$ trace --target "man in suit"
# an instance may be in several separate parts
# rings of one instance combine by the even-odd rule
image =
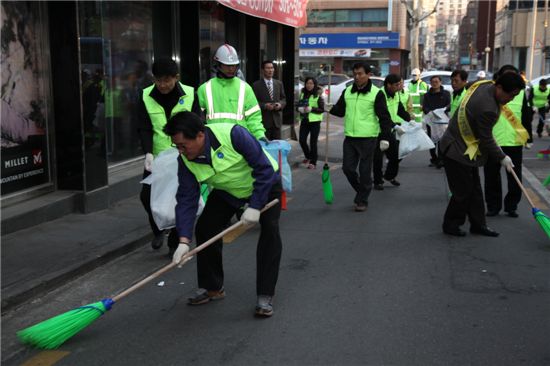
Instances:
[[[509,102],[525,88],[525,84],[518,73],[503,73],[494,83],[490,81],[473,84],[464,96],[458,109],[451,118],[447,129],[439,143],[440,154],[443,158],[445,171],[450,190],[452,194],[444,216],[443,231],[446,235],[463,236],[467,234],[459,227],[464,224],[467,216],[470,222],[470,233],[494,237],[500,235],[486,226],[485,211],[479,173],[479,167],[485,165],[488,159],[498,161],[509,172],[513,171],[514,165],[511,158],[504,153],[493,137],[493,127],[497,122],[499,118],[501,107]]]
[[[270,140],[281,139],[281,128],[283,116],[282,111],[286,105],[286,98],[282,82],[273,78],[275,68],[272,60],[262,61],[262,69],[263,77],[255,82],[252,87],[260,106],[264,128],[266,129],[266,137]]]

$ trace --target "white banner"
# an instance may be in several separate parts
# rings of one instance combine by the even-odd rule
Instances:
[[[367,58],[371,56],[371,49],[299,49],[299,57],[354,57]]]

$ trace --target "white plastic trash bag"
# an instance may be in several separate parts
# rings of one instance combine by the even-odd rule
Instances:
[[[260,140],[260,143],[264,150],[268,152],[275,161],[279,162],[279,152],[281,152],[282,167],[279,168],[282,173],[282,182],[283,190],[289,194],[292,190],[292,172],[290,166],[288,162],[288,155],[291,149],[291,144],[284,140],[272,140],[267,144]]]
[[[179,183],[177,174],[178,170],[178,150],[174,148],[162,152],[153,160],[152,169],[152,174],[140,182],[151,185],[151,194],[150,199],[153,218],[158,228],[161,230],[169,229],[175,227],[175,217],[176,195]],[[204,207],[204,201],[200,196],[197,216],[201,214]]]
[[[430,112],[423,117],[423,121],[430,127],[431,131],[431,138],[434,143],[436,143],[440,140],[448,126],[449,118],[444,110],[447,108],[440,108]]]
[[[400,140],[398,157],[401,159],[407,156],[414,151],[423,151],[428,150],[435,147],[433,142],[427,135],[422,128],[422,125],[418,123],[403,122],[401,126],[406,132],[400,136]]]

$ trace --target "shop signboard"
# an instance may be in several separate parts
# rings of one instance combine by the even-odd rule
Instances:
[[[302,34],[299,38],[300,45],[299,46],[300,49],[343,49],[392,48],[399,48],[399,32],[374,32],[372,33],[328,33]]]
[[[296,28],[307,26],[307,13],[306,11],[308,0],[218,0],[218,2],[234,10],[253,16],[269,20]]]
[[[2,19],[11,19],[4,23],[3,34],[17,35],[17,37],[6,37],[1,58],[2,70],[1,122],[1,192],[3,196],[18,191],[49,182],[47,132],[47,107],[48,93],[46,92],[47,72],[46,56],[43,51],[41,24],[37,3],[30,6],[22,6],[16,2],[1,2]]]

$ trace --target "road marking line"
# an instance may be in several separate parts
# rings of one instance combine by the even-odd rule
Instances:
[[[22,366],[52,366],[65,357],[70,354],[70,352],[64,351],[59,351],[43,351],[39,353],[21,365]]]

